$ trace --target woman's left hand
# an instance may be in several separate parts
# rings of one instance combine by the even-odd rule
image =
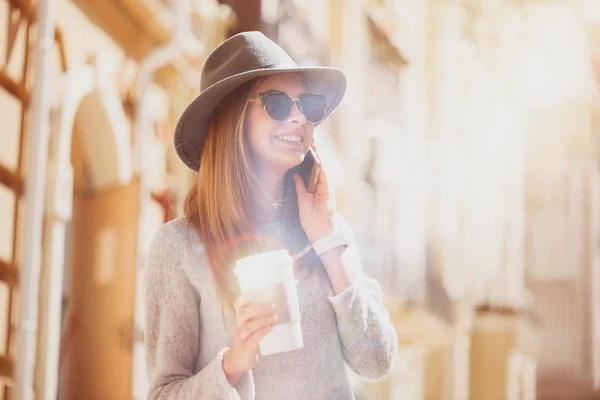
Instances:
[[[308,192],[306,187],[302,179],[299,175],[294,174],[294,178],[298,201],[300,222],[308,237],[311,243],[330,234],[334,231],[335,201],[333,191],[329,186],[324,168],[322,168],[318,179],[315,194]]]

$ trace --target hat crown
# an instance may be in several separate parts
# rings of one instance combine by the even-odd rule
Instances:
[[[254,31],[255,32],[243,32],[235,35],[227,39],[214,49],[207,59],[202,70],[201,81],[201,92],[214,84],[232,76],[246,72],[259,69],[278,67],[293,67],[297,65],[289,55],[278,45],[262,33]]]

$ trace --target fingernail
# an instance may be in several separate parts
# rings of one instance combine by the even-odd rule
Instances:
[[[274,310],[275,310],[276,306],[277,305],[273,302],[272,304],[271,302],[271,309]]]
[[[278,315],[274,315],[272,318],[273,321],[276,322],[277,322],[278,318]]]

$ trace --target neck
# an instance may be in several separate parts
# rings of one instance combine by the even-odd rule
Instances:
[[[257,168],[257,176],[260,187],[258,191],[256,200],[260,214],[259,220],[262,222],[266,222],[276,220],[280,218],[283,204],[282,203],[284,196],[284,180],[287,171],[280,171],[273,168],[265,167]]]

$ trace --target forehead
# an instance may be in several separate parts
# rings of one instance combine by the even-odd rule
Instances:
[[[256,89],[256,94],[268,90],[278,90],[292,96],[307,92],[307,85],[303,75],[300,73],[286,73],[282,74],[278,74],[272,75],[263,80]]]

